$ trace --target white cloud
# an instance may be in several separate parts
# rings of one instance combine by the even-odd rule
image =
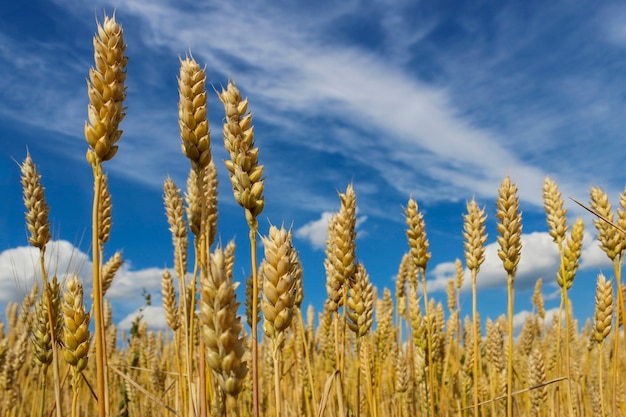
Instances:
[[[543,278],[545,284],[551,284],[556,282],[556,275],[560,262],[559,253],[556,245],[547,232],[535,232],[522,235],[522,250],[514,285],[516,289],[527,289],[532,288],[538,278]],[[507,277],[497,252],[499,247],[496,241],[485,246],[485,259],[477,277],[477,289],[507,287]],[[597,243],[589,233],[585,232],[583,240],[583,247],[581,255],[580,270],[612,266],[605,254],[597,247]],[[428,291],[445,291],[448,279],[455,276],[456,267],[453,261],[437,264],[432,270],[427,271],[428,276],[434,277],[428,281]],[[467,291],[471,289],[471,282],[469,271],[465,270],[465,278],[462,290]]]
[[[323,211],[318,220],[314,220],[307,223],[295,231],[295,237],[308,241],[314,249],[320,250],[325,248],[328,234],[328,225],[334,213],[327,211]],[[367,220],[367,216],[357,216],[356,223],[357,235],[357,239],[366,236],[367,232],[360,229],[360,228]],[[357,207],[357,213],[360,211]]]
[[[581,257],[581,262],[580,269],[605,268],[612,268],[612,264],[605,252],[601,249],[600,244],[592,234],[586,231],[584,235],[582,252]]]
[[[328,232],[328,225],[334,213],[326,211],[321,214],[320,219],[309,222],[295,231],[295,237],[306,240],[316,249],[323,249],[326,244],[326,240]]]
[[[513,334],[517,337],[522,329],[525,321],[530,315],[536,314],[531,311],[527,310],[523,310],[514,314],[513,319]],[[544,325],[547,330],[552,324],[553,319],[558,316],[559,308],[553,308],[545,311]],[[563,317],[565,312],[562,312]]]
[[[163,306],[154,306],[152,305],[143,307],[143,309],[139,308],[135,310],[122,319],[118,324],[119,331],[127,331],[131,328],[132,324],[138,315],[142,314],[142,320],[146,322],[149,330],[163,330],[167,328],[167,325],[165,317],[165,312]]]
[[[113,301],[124,301],[137,299],[142,293],[143,289],[152,294],[160,292],[162,275],[164,270],[161,268],[147,268],[134,271],[130,270],[130,262],[126,262],[116,274],[112,284],[106,295]]]
[[[39,250],[32,247],[19,247],[6,250],[0,253],[0,311],[4,311],[4,306],[9,302],[20,302],[29,291],[35,282],[41,287],[41,276],[39,262]],[[148,268],[137,270],[131,270],[131,262],[125,262],[118,271],[109,290],[106,295],[116,311],[116,303],[124,302],[125,307],[132,309],[141,305],[145,302],[141,296],[144,287],[148,293],[159,297],[161,276],[164,271],[160,268]],[[69,242],[62,240],[50,242],[47,246],[45,261],[46,268],[51,278],[55,273],[62,283],[69,274],[75,274],[79,276],[85,288],[86,299],[92,293],[91,264],[89,256]]]
[[[0,253],[0,303],[4,304],[10,301],[19,302],[36,282],[41,288],[42,280],[39,256],[39,250],[30,246],[24,246],[5,250]],[[55,274],[62,281],[67,274],[78,274],[85,283],[85,267],[89,264],[87,255],[67,241],[51,241],[47,246],[45,257],[45,267],[50,278]]]

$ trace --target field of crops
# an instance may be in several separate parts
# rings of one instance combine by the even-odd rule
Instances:
[[[415,199],[409,198],[405,208],[407,249],[398,270],[395,289],[375,288],[356,256],[357,195],[350,183],[339,195],[340,210],[329,221],[325,263],[327,300],[322,311],[302,310],[304,273],[289,229],[271,226],[267,236],[258,237],[258,218],[264,207],[264,179],[248,103],[232,79],[217,95],[224,106],[223,143],[230,157],[226,162],[235,201],[242,207],[249,229],[249,247],[217,244],[217,178],[208,123],[205,69],[190,55],[181,60],[178,82],[181,149],[191,166],[184,190],[168,178],[163,185],[164,205],[173,241],[173,269],[162,274],[162,293],[168,331],[151,332],[139,315],[123,342],[112,320],[112,307],[105,296],[122,262],[119,253],[106,260],[103,252],[111,231],[111,205],[105,163],[116,156],[125,112],[126,47],[120,23],[106,15],[94,38],[94,63],[88,78],[87,159],[93,169],[94,193],[92,220],[93,294],[83,294],[83,283],[75,276],[56,276],[45,268],[44,255],[51,236],[43,179],[30,155],[20,164],[29,243],[40,251],[40,283],[21,301],[8,304],[0,334],[0,415],[5,416],[357,416],[626,416],[624,385],[624,304],[621,271],[626,242],[626,195],[622,195],[615,213],[606,194],[596,187],[591,190],[589,207],[596,215],[597,240],[613,264],[613,277],[598,275],[594,318],[583,325],[574,319],[568,293],[574,283],[581,253],[584,225],[581,219],[568,219],[557,183],[546,177],[543,192],[548,230],[561,255],[557,279],[561,294],[560,313],[547,320],[538,279],[533,299],[534,314],[528,317],[520,333],[513,335],[514,283],[521,252],[522,220],[516,186],[507,176],[500,185],[496,207],[499,254],[508,285],[508,315],[481,320],[477,313],[476,283],[484,257],[486,212],[472,199],[464,216],[464,261],[458,260],[456,277],[448,282],[446,306],[429,298],[426,285],[430,255],[424,218]],[[245,300],[238,300],[232,271],[236,254],[250,260],[250,277],[245,283]],[[472,281],[472,310],[461,311],[458,295],[468,270]]]

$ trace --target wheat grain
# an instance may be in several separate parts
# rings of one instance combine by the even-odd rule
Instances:
[[[36,320],[33,329],[33,336],[32,340],[34,345],[34,358],[37,364],[44,369],[44,374],[48,367],[52,362],[52,339],[50,333],[50,325],[47,304],[45,298],[40,298],[36,311]]]
[[[114,15],[111,19],[106,15],[102,24],[98,23],[97,34],[93,39],[95,67],[89,68],[88,93],[89,97],[88,116],[89,121],[85,122],[84,133],[90,148],[87,154],[88,161],[94,168],[99,162],[110,160],[117,152],[118,148],[116,144],[122,135],[119,125],[125,116],[123,102],[126,97],[126,90],[125,83],[128,58],[124,55],[126,50],[122,27],[116,21]]]
[[[23,190],[23,200],[27,210],[26,215],[26,221],[28,230],[30,234],[29,243],[36,248],[43,249],[50,239],[50,224],[48,218],[49,212],[49,208],[44,195],[44,188],[41,184],[41,176],[36,167],[29,154],[21,166],[22,175],[21,179]]]
[[[233,81],[229,81],[227,89],[223,89],[218,95],[224,106],[226,117],[223,129],[224,146],[232,159],[225,161],[230,177],[235,199],[246,211],[246,218],[251,228],[256,229],[256,218],[262,211],[264,207],[264,199],[262,195],[264,186],[263,171],[263,166],[258,164],[258,148],[254,147],[254,133],[252,125],[252,116],[248,111],[248,100],[242,98],[239,90]]]
[[[464,235],[465,241],[464,243],[466,264],[468,269],[478,271],[485,258],[484,254],[485,250],[484,245],[487,239],[486,229],[485,225],[486,217],[484,209],[480,209],[473,198],[467,205],[467,213],[464,217]]]
[[[124,262],[121,251],[116,251],[114,255],[105,263],[102,269],[102,296],[104,296],[112,284],[114,278],[116,274]]]
[[[265,258],[260,268],[261,272],[263,291],[262,310],[265,320],[263,326],[265,333],[275,342],[277,347],[282,347],[285,337],[284,332],[290,325],[293,315],[293,309],[295,305],[296,287],[293,261],[291,255],[293,248],[288,231],[284,227],[278,228],[271,226],[269,232],[269,236],[262,239],[264,244]]]
[[[543,321],[545,318],[545,313],[544,300],[542,294],[542,287],[543,281],[541,277],[536,281],[532,298],[532,301],[536,309],[537,314]]]
[[[210,258],[210,272],[207,279],[201,281],[200,321],[202,325],[201,334],[207,349],[207,362],[217,375],[220,386],[228,395],[237,396],[242,388],[243,380],[248,370],[246,363],[243,359],[244,351],[244,341],[241,336],[242,328],[240,319],[237,315],[238,304],[235,292],[238,284],[233,282],[226,272],[224,253],[221,248],[217,248]]]
[[[167,268],[162,274],[161,287],[162,296],[164,309],[165,311],[166,322],[171,329],[176,332],[180,325],[180,319],[178,315],[178,308],[176,304],[176,292],[172,276]]]
[[[87,311],[83,303],[83,287],[77,276],[73,275],[66,282],[66,289],[63,294],[64,332],[63,356],[66,362],[72,366],[72,384],[75,395],[78,395],[78,387],[81,380],[81,372],[87,367],[90,344],[90,333],[89,329],[90,315]]]
[[[346,290],[345,286],[352,277],[354,273],[356,265],[356,196],[352,184],[349,184],[345,193],[339,193],[341,204],[340,211],[333,216],[329,224],[326,251],[326,259],[325,263],[327,280],[326,285],[331,309],[335,311],[342,306]]]
[[[596,294],[596,298],[592,336],[596,343],[602,343],[610,333],[612,324],[614,307],[613,302],[613,286],[610,280],[608,282],[603,274],[599,274],[597,279]]]
[[[507,352],[508,356],[507,379],[507,416],[512,417],[513,413],[513,339],[513,289],[514,279],[520,257],[522,245],[521,240],[522,227],[521,220],[521,214],[519,210],[519,200],[517,194],[517,188],[516,184],[512,184],[508,175],[502,182],[499,191],[499,197],[496,203],[496,216],[499,221],[497,224],[497,229],[499,233],[497,240],[499,246],[498,255],[502,261],[504,269],[507,273],[508,303],[508,348]]]
[[[179,95],[179,124],[182,152],[190,161],[193,169],[198,172],[207,166],[211,161],[210,135],[207,117],[207,94],[205,90],[205,83],[206,79],[205,72],[191,55],[184,59],[180,59],[180,70],[178,79]]]
[[[213,161],[203,170],[204,178],[204,199],[206,206],[206,226],[208,229],[208,244],[210,248],[215,241],[215,238],[217,234],[218,208],[218,181],[217,170]]]
[[[98,219],[99,223],[98,228],[98,237],[102,245],[108,241],[110,237],[110,233],[112,225],[112,209],[111,196],[109,192],[108,181],[108,176],[103,174],[100,192],[100,199]]]
[[[506,177],[503,181],[500,187],[496,215],[499,221],[497,225],[497,229],[499,233],[497,240],[499,245],[498,254],[503,263],[504,269],[509,275],[509,281],[513,280],[519,262],[522,244],[521,239],[522,227],[521,220],[522,218],[519,209],[519,200],[517,196],[517,188],[516,184],[511,183],[510,178]]]
[[[172,236],[174,251],[174,263],[177,276],[181,279],[186,276],[187,266],[188,236],[187,231],[187,225],[184,218],[185,210],[182,197],[181,192],[169,176],[164,183],[164,202],[166,211],[166,215]]]
[[[565,241],[565,237],[568,229],[566,217],[567,210],[563,208],[563,200],[557,184],[551,178],[547,176],[544,181],[543,190],[543,198],[547,224],[549,228],[549,233],[555,243],[560,246]]]
[[[409,243],[411,256],[413,257],[413,262],[418,269],[426,269],[427,264],[431,256],[429,252],[429,243],[425,233],[425,224],[422,213],[418,212],[418,206],[414,199],[410,198],[406,209],[405,210],[407,228],[406,232]]]
[[[578,268],[579,260],[581,255],[584,232],[584,223],[581,218],[577,218],[573,226],[572,225],[571,237],[567,239],[567,243],[563,248],[563,268],[557,272],[557,282],[561,287],[565,286],[568,290],[572,285]]]
[[[354,278],[350,283],[347,308],[348,326],[355,334],[358,339],[367,335],[371,328],[373,320],[373,288],[368,275],[363,265],[358,262]]]
[[[622,244],[622,239],[616,229],[601,219],[595,219],[594,224],[598,232],[597,239],[601,243],[601,248],[612,261],[618,256],[622,254],[625,249]],[[607,194],[597,187],[593,187],[590,193],[592,209],[611,223],[614,221],[614,213]]]
[[[409,264],[413,263],[409,253],[405,253],[402,258],[396,278],[396,308],[399,316],[404,317],[406,313],[406,306],[407,302],[406,291],[407,282],[409,278]]]
[[[528,383],[530,387],[536,387],[546,382],[546,373],[544,363],[543,356],[540,350],[534,347],[530,356],[528,363]],[[530,415],[534,417],[541,415],[541,410],[545,409],[547,402],[547,389],[546,385],[530,390],[531,411]]]

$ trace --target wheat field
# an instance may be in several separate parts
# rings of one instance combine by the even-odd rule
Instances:
[[[521,253],[522,218],[516,184],[505,176],[498,191],[496,218],[498,253],[507,282],[507,315],[481,319],[477,313],[476,290],[487,239],[485,210],[472,198],[464,215],[464,259],[456,261],[456,277],[448,281],[446,305],[429,298],[426,285],[430,252],[424,217],[416,200],[408,197],[405,214],[407,249],[398,268],[395,288],[375,288],[356,254],[357,195],[350,183],[338,196],[340,207],[329,222],[324,265],[328,298],[322,310],[303,309],[303,271],[290,229],[271,225],[268,235],[259,237],[258,219],[264,208],[262,151],[256,146],[250,106],[232,79],[216,94],[224,109],[222,139],[229,157],[224,166],[213,161],[207,111],[208,92],[204,68],[190,55],[181,60],[178,82],[181,152],[189,161],[189,176],[183,190],[168,177],[163,185],[164,208],[172,236],[172,268],[162,275],[162,294],[168,330],[153,332],[139,316],[128,334],[121,337],[112,320],[112,308],[106,295],[122,262],[120,252],[104,260],[104,249],[111,231],[111,204],[105,164],[117,154],[125,111],[127,57],[122,26],[106,14],[94,37],[94,62],[88,77],[87,159],[94,173],[92,228],[93,294],[84,294],[83,284],[75,275],[57,276],[46,269],[44,257],[51,235],[42,177],[30,155],[20,164],[29,244],[39,250],[41,283],[34,285],[23,300],[9,303],[0,328],[0,416],[256,416],[625,416],[624,297],[621,272],[626,242],[626,194],[621,197],[616,211],[601,188],[591,188],[588,206],[595,215],[596,239],[613,264],[613,277],[598,274],[594,317],[583,324],[574,319],[568,292],[574,288],[585,226],[581,218],[569,219],[557,183],[546,177],[543,189],[547,228],[561,256],[556,279],[560,289],[560,314],[546,317],[539,278],[533,295],[534,313],[527,317],[520,334],[513,334],[514,284]],[[241,207],[249,228],[249,247],[217,244],[217,169],[227,169],[235,200]],[[234,256],[250,257],[250,277],[244,283],[233,281]],[[472,291],[472,311],[460,311],[459,294],[468,270]],[[245,299],[237,300],[238,286],[245,287]],[[263,258],[256,259],[261,243]]]

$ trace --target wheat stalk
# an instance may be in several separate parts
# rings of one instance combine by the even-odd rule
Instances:
[[[612,262],[615,275],[617,289],[621,288],[621,273],[624,251],[626,247],[618,229],[614,228],[614,213],[607,194],[597,187],[593,187],[590,192],[591,206],[592,211],[598,215],[599,219],[594,220],[594,224],[598,232],[597,239],[600,243],[600,247],[607,255]],[[619,355],[614,355],[613,378],[613,402],[612,411],[613,415],[617,415],[618,401],[618,379]],[[619,323],[623,320],[624,314],[624,299],[621,291],[617,291],[617,301],[618,307],[615,311],[616,318],[616,322]],[[620,338],[616,335],[614,343],[614,351],[619,353]],[[626,327],[624,330],[626,334]]]
[[[207,363],[215,373],[220,387],[228,395],[236,397],[242,389],[243,380],[248,370],[247,365],[243,358],[245,350],[244,340],[241,335],[242,327],[240,319],[237,315],[239,304],[236,297],[236,290],[239,284],[232,282],[232,276],[227,273],[224,254],[222,248],[216,248],[210,259],[210,271],[206,279],[202,279],[200,283],[201,297],[200,312],[201,334],[207,348]]]
[[[281,396],[280,381],[282,357],[281,353],[286,339],[286,331],[290,325],[293,317],[297,292],[296,275],[297,266],[292,255],[293,247],[291,240],[291,233],[284,229],[284,227],[278,228],[270,226],[269,235],[263,239],[265,258],[260,267],[263,290],[262,310],[264,318],[263,328],[265,333],[272,341],[272,350],[274,365],[274,376],[276,415],[281,416],[281,407],[280,400]]]
[[[485,229],[486,216],[483,209],[480,209],[473,198],[467,205],[467,213],[464,217],[465,258],[467,267],[471,271],[472,279],[472,297],[473,319],[473,331],[474,351],[476,355],[473,372],[474,386],[474,415],[478,416],[478,405],[479,401],[478,386],[478,378],[479,358],[478,351],[479,330],[480,324],[477,319],[476,278],[481,265],[485,260],[484,254],[485,250],[484,245],[487,239],[487,235]],[[454,283],[452,282],[452,289],[454,289]],[[448,298],[455,298],[453,296]]]
[[[411,197],[405,210],[407,228],[406,233],[414,266],[422,277],[425,312],[427,343],[428,379],[430,415],[434,417],[436,412],[434,392],[435,392],[435,381],[433,357],[433,336],[431,330],[431,313],[428,309],[429,305],[426,275],[425,271],[431,255],[428,251],[429,247],[429,243],[425,231],[425,225],[422,213],[418,212],[418,206],[414,199]]]
[[[498,255],[502,261],[504,269],[507,273],[508,303],[508,342],[507,393],[507,416],[512,417],[513,413],[513,311],[513,287],[515,275],[521,252],[521,235],[522,231],[521,216],[519,209],[519,200],[517,194],[517,188],[516,184],[512,184],[508,175],[502,182],[499,191],[499,197],[496,203],[496,216],[498,220],[497,228],[499,235],[497,239],[499,246]]]
[[[226,116],[223,127],[223,135],[224,145],[230,156],[230,160],[225,161],[229,174],[235,200],[244,208],[246,218],[250,231],[249,237],[251,250],[252,284],[251,301],[252,309],[252,374],[253,396],[253,411],[254,417],[259,417],[258,355],[258,331],[257,327],[259,287],[258,283],[256,254],[258,223],[257,218],[264,208],[263,188],[264,190],[263,165],[258,165],[258,158],[259,148],[254,146],[254,131],[252,125],[252,116],[248,111],[248,99],[243,99],[239,90],[233,81],[229,81],[227,88],[222,90],[218,95],[224,106]]]
[[[87,367],[90,342],[90,333],[89,329],[90,315],[86,310],[83,301],[83,287],[76,275],[69,277],[66,283],[66,290],[63,295],[64,331],[64,343],[63,356],[65,360],[72,368],[72,387],[73,391],[72,410],[72,417],[77,416],[77,408],[79,397],[79,388],[82,377],[82,371]]]
[[[360,362],[362,338],[368,334],[372,326],[373,320],[373,287],[364,266],[360,262],[356,266],[356,270],[353,278],[350,282],[347,304],[347,324],[350,329],[356,335],[356,358],[357,360],[355,368],[357,373],[357,398],[358,404],[356,417],[360,416],[361,411],[360,402],[360,369],[361,367]]]
[[[97,23],[97,33],[93,38],[95,67],[89,70],[88,91],[89,100],[88,111],[88,120],[85,124],[84,132],[88,144],[87,159],[93,169],[94,179],[94,199],[92,219],[92,246],[94,304],[93,309],[95,326],[96,363],[98,406],[98,416],[105,417],[108,409],[107,378],[105,365],[106,355],[105,351],[106,341],[103,326],[102,303],[103,293],[100,273],[102,246],[100,227],[104,219],[100,220],[100,215],[107,212],[101,210],[103,180],[102,163],[113,158],[118,149],[117,143],[122,135],[119,125],[125,116],[123,104],[126,94],[125,86],[127,58],[122,27],[115,21],[115,15],[110,18],[105,15],[103,24]]]
[[[43,296],[45,300],[48,317],[47,323],[49,327],[50,347],[52,356],[54,379],[54,388],[57,417],[61,416],[61,401],[60,382],[56,332],[54,327],[55,323],[53,296],[50,292],[47,272],[45,264],[45,256],[46,246],[50,239],[50,224],[48,219],[49,209],[44,193],[44,188],[41,183],[41,177],[29,153],[21,167],[21,178],[24,204],[27,210],[26,215],[26,223],[30,234],[29,243],[39,249],[39,262],[44,292]]]
[[[599,361],[598,364],[599,394],[601,407],[602,417],[606,416],[604,401],[603,376],[602,372],[603,368],[603,348],[604,342],[611,331],[614,307],[613,300],[613,287],[611,282],[606,280],[604,274],[599,274],[597,279],[596,292],[596,298],[593,327],[592,339],[597,345]]]

